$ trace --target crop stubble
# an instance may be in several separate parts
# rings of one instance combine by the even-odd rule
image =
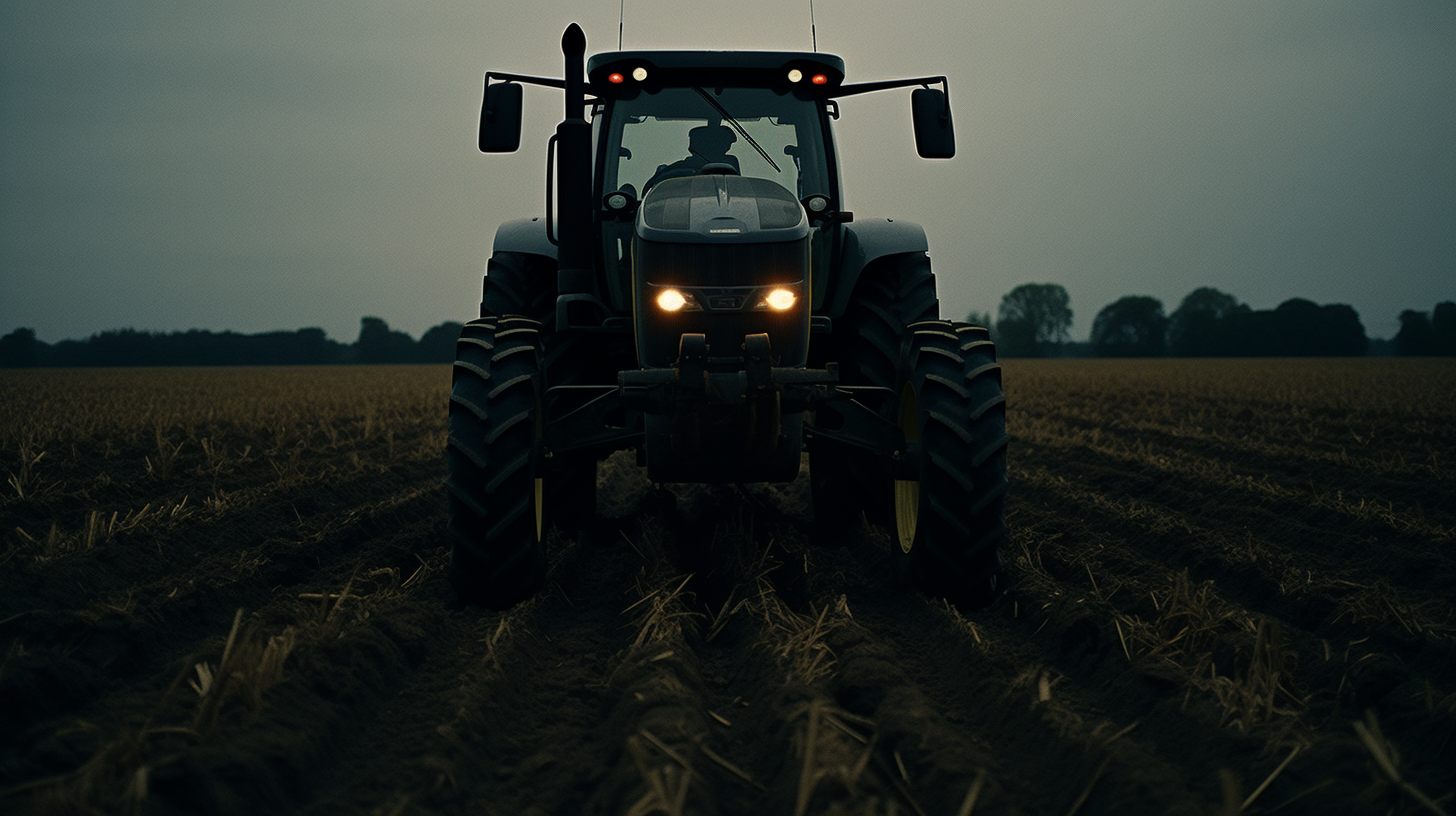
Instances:
[[[444,575],[442,465],[448,373],[437,366],[0,372],[0,543],[0,805],[23,812],[726,813],[1450,813],[1456,781],[1456,617],[1452,617],[1456,369],[1449,360],[1346,361],[1010,361],[1005,369],[1012,466],[1010,591],[989,610],[965,613],[889,585],[887,536],[864,526],[826,542],[812,528],[805,480],[784,486],[654,486],[622,455],[601,465],[599,518],[574,536],[551,533],[548,590],[506,613],[454,608]]]

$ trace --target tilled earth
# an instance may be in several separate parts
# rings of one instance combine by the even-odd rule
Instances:
[[[1010,590],[988,610],[961,611],[893,584],[889,537],[867,524],[831,541],[814,530],[806,476],[789,485],[653,486],[625,453],[601,464],[598,514],[551,532],[547,591],[508,612],[456,607],[444,571],[443,437],[448,371],[436,368],[1,373],[0,467],[11,481],[0,489],[0,811],[21,813],[962,814],[1451,813],[1456,782],[1456,489],[1456,367],[1449,361],[1010,361],[1006,371],[1012,490],[1008,501]]]

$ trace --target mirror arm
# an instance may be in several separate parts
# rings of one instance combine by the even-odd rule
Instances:
[[[498,80],[502,82],[517,82],[562,90],[566,90],[566,81],[562,79],[515,74],[495,71],[487,71],[485,75],[485,82],[487,86],[494,80]],[[584,81],[583,86],[586,96],[583,104],[594,104],[600,101],[600,97],[596,94],[589,81]]]
[[[517,82],[561,89],[565,90],[566,84],[564,79],[547,78],[501,72],[487,71],[485,75],[486,84],[489,84],[492,79],[509,82]]]
[[[945,76],[937,76],[909,79],[891,80],[845,85],[836,88],[829,94],[831,98],[835,98],[904,87],[928,87],[938,84],[944,93],[946,102],[944,116],[949,116],[950,109],[948,83]]]

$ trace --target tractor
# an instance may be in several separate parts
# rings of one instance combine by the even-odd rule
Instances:
[[[833,128],[843,96],[910,87],[913,134],[920,158],[949,159],[955,151],[946,77],[846,83],[843,59],[818,52],[618,50],[585,58],[586,36],[574,23],[563,33],[564,78],[486,72],[479,135],[481,152],[514,152],[521,142],[523,85],[560,89],[565,115],[547,144],[546,212],[499,225],[483,280],[479,316],[461,329],[453,368],[446,455],[451,580],[463,602],[504,609],[536,593],[544,584],[547,561],[543,543],[552,524],[569,531],[595,513],[598,463],[616,451],[631,450],[655,483],[793,482],[806,458],[817,533],[830,535],[864,522],[884,526],[901,581],[966,608],[982,607],[997,595],[1004,541],[1007,437],[1000,369],[987,329],[941,319],[925,232],[910,221],[854,217],[845,207]]]

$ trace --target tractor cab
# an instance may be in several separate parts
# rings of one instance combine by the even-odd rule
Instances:
[[[845,84],[844,60],[834,55],[801,52],[709,51],[623,51],[595,54],[561,80],[487,71],[478,142],[483,152],[513,152],[520,146],[522,83],[565,89],[566,117],[549,143],[546,239],[558,248],[560,315],[557,328],[588,329],[618,323],[631,309],[631,226],[644,197],[662,180],[697,175],[735,175],[770,180],[803,204],[811,226],[813,309],[839,311],[848,300],[857,269],[843,269],[839,258],[846,236],[838,226],[853,219],[844,209],[832,120],[838,118],[837,98],[888,89],[910,87],[916,150],[924,159],[954,156],[954,137],[944,76]],[[870,226],[869,244],[852,240],[848,249],[862,261],[906,248],[905,234],[881,239],[886,230]],[[569,60],[585,45],[574,25],[562,41]],[[844,284],[835,298],[835,283]]]
[[[833,249],[834,219],[840,195],[830,124],[831,105],[825,95],[829,77],[842,78],[842,63],[808,54],[693,52],[629,52],[592,57],[587,68],[596,97],[592,104],[596,204],[601,233],[601,259],[610,304],[617,309],[629,307],[633,226],[639,205],[664,180],[709,175],[741,176],[771,182],[812,213],[812,257],[816,265],[827,269]],[[827,284],[826,274],[813,277]]]

